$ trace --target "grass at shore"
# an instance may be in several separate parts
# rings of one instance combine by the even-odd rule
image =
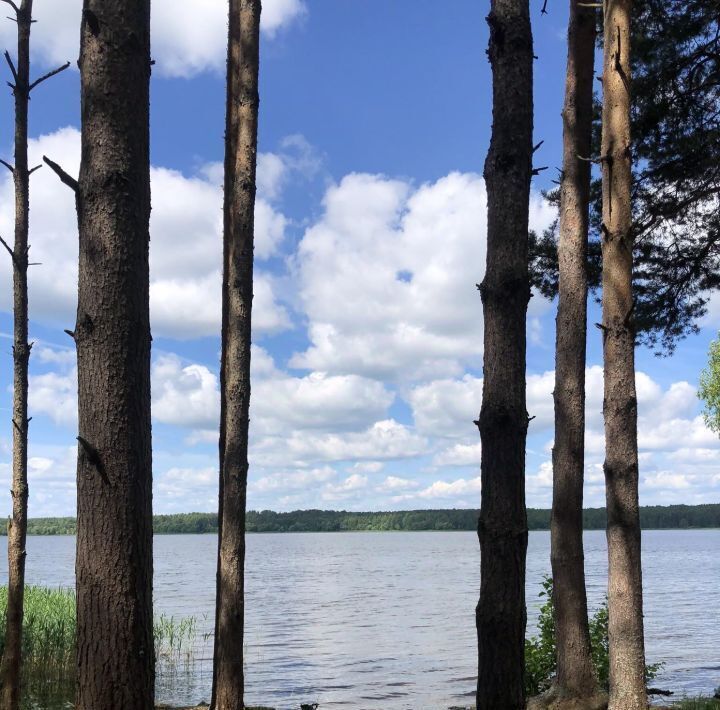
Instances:
[[[671,706],[672,710],[720,710],[720,700],[718,699],[697,697],[698,698],[686,698]]]
[[[73,698],[74,689],[76,617],[76,602],[74,589],[53,589],[37,586],[27,586],[25,590],[23,632],[23,685],[28,690],[28,708],[68,707],[64,704]],[[197,621],[192,617],[180,619],[164,615],[155,618],[153,632],[158,674],[176,669],[179,665],[192,663]],[[4,646],[7,599],[7,586],[0,586],[0,655]]]

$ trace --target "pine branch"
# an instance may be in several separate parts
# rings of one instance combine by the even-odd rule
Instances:
[[[43,82],[67,69],[70,65],[69,60],[67,63],[51,71],[40,77],[30,84],[28,91],[31,91]]]
[[[56,163],[46,156],[43,156],[43,161],[54,171],[61,181],[75,192],[77,193],[79,188],[77,180],[71,176]]]

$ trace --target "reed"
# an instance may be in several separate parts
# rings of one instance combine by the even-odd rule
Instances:
[[[66,697],[71,699],[74,688],[76,616],[75,590],[64,588],[53,589],[39,586],[26,586],[25,593],[23,631],[23,684],[26,690],[26,707],[65,707],[61,703]],[[153,627],[155,652],[158,676],[176,671],[180,663],[188,667],[193,660],[197,627],[195,617],[177,619],[173,616],[161,615],[155,619]],[[0,586],[0,654],[4,646],[7,599],[7,586]]]

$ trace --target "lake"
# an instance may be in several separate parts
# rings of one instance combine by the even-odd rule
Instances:
[[[247,537],[246,703],[266,703],[282,710],[297,710],[301,702],[319,702],[321,708],[431,710],[472,703],[476,670],[474,612],[479,586],[479,548],[476,535],[470,532],[358,533],[253,534]],[[710,693],[720,682],[720,530],[644,531],[643,546],[647,660],[665,664],[653,685],[688,694]],[[212,535],[155,536],[155,612],[181,617],[197,617],[196,660],[186,671],[158,679],[158,702],[182,704],[209,701],[211,677],[211,639],[215,585],[216,536]],[[74,537],[29,537],[26,579],[33,584],[73,586]],[[532,632],[541,601],[538,596],[543,576],[549,572],[549,532],[529,533],[527,590],[529,628]],[[590,609],[595,610],[605,597],[607,563],[604,531],[585,532],[586,568]],[[4,561],[0,581],[5,584],[7,573]]]

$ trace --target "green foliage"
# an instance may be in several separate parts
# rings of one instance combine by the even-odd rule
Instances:
[[[352,531],[431,531],[476,530],[479,511],[475,509],[438,509],[389,512],[361,512],[306,510],[279,513],[272,511],[248,511],[246,521],[247,532],[329,532]],[[644,507],[640,509],[641,526],[645,529],[720,528],[720,503],[694,506],[678,505]],[[187,534],[218,533],[217,513],[188,513],[154,516],[153,522],[155,534]],[[28,520],[28,535],[74,535],[76,531],[75,518],[38,518]],[[548,530],[550,526],[550,511],[543,509],[527,509],[528,530]],[[605,508],[592,508],[583,510],[584,529],[604,529],[606,524]],[[0,526],[0,536],[7,533]]]
[[[542,589],[539,596],[545,600],[541,607],[537,624],[539,635],[525,639],[525,690],[528,697],[537,695],[547,690],[556,671],[556,652],[555,631],[552,596],[553,588],[552,577],[545,576],[542,583]],[[602,688],[607,689],[609,680],[609,656],[608,611],[606,600],[588,620],[591,646],[591,658],[598,682]],[[663,664],[658,663],[646,665],[646,683],[656,677]]]
[[[554,623],[552,597],[552,580],[549,576],[545,576],[539,596],[545,600],[540,609],[538,624],[539,635],[525,640],[525,679],[526,693],[528,697],[544,692],[549,688],[551,679],[556,669],[555,627]]]
[[[701,372],[698,396],[704,403],[703,414],[707,426],[716,433],[720,433],[720,336],[710,344],[707,367]]]
[[[589,631],[591,647],[591,656],[592,662],[599,685],[603,688],[607,688],[609,684],[609,643],[608,622],[609,620],[607,602],[605,601],[597,610],[593,616],[588,619]]]
[[[73,694],[74,683],[76,619],[76,602],[74,589],[50,589],[38,586],[25,586],[22,648],[23,658],[23,684],[28,690],[30,708],[65,707],[64,701]],[[188,663],[192,660],[196,630],[196,621],[193,617],[180,619],[163,615],[155,619],[153,628],[155,649],[159,673],[172,671],[180,661]],[[4,646],[8,587],[3,585],[0,589],[0,655]]]

